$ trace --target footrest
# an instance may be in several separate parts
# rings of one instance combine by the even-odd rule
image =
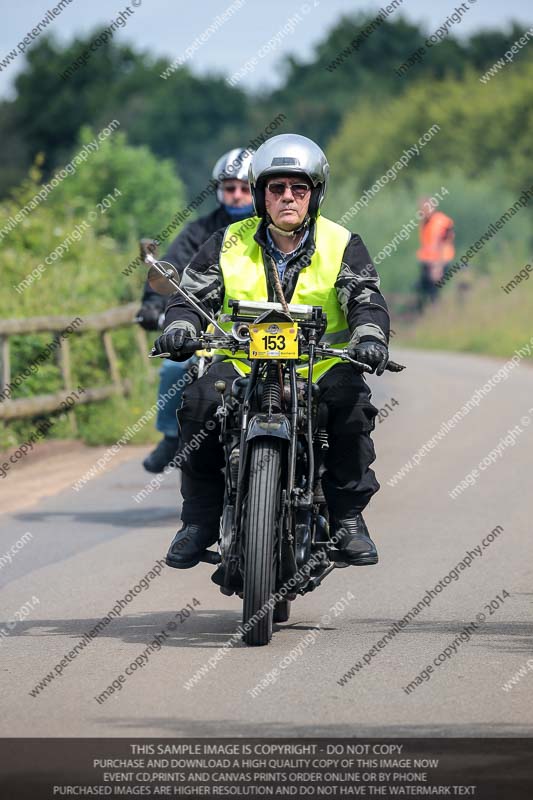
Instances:
[[[331,562],[341,562],[346,563],[345,558],[341,552],[337,550],[333,549],[329,549],[327,552],[328,557]]]
[[[221,563],[221,557],[220,553],[213,551],[209,550],[205,550],[199,560],[203,562],[208,563],[214,565]]]

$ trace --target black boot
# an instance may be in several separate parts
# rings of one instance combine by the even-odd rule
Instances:
[[[361,512],[352,512],[344,517],[334,520],[333,527],[335,543],[342,554],[345,562],[350,565],[373,565],[378,563],[378,553],[375,545],[371,538]]]
[[[143,460],[143,465],[146,470],[152,473],[161,473],[167,467],[177,454],[179,443],[179,438],[165,435],[154,450]]]
[[[184,523],[182,529],[178,531],[171,544],[166,557],[166,563],[168,566],[180,569],[187,569],[196,566],[199,562],[201,557],[206,549],[217,541],[218,537],[218,524],[209,523],[211,524]]]

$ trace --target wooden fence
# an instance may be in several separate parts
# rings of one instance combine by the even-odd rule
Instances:
[[[74,388],[71,373],[71,365],[70,336],[83,334],[88,331],[100,332],[109,367],[111,383],[97,387],[84,387],[85,390],[76,403],[88,403],[103,400],[114,395],[127,394],[131,386],[129,379],[122,379],[119,372],[117,356],[113,345],[111,331],[123,327],[132,325],[138,304],[132,303],[126,305],[86,316],[82,319],[62,316],[47,316],[24,319],[0,320],[0,419],[7,420],[30,417],[53,412],[60,409],[63,402]],[[65,388],[55,393],[14,400],[3,398],[11,383],[10,350],[10,337],[14,336],[45,332],[54,333],[53,343]],[[136,324],[134,330],[138,348],[146,364],[147,376],[151,379],[153,374],[147,358],[149,347],[145,331]]]

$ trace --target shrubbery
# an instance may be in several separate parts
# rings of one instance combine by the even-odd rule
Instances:
[[[151,235],[165,225],[185,202],[184,190],[170,163],[156,159],[148,149],[129,146],[123,134],[115,133],[72,175],[68,177],[2,241],[2,268],[3,290],[0,294],[0,312],[3,318],[65,315],[74,318],[139,300],[145,275],[142,267],[126,279],[120,270],[137,254],[139,235]],[[133,379],[133,392],[129,398],[118,398],[75,408],[80,434],[89,443],[111,442],[154,401],[154,387],[145,377],[146,364],[155,372],[153,364],[141,360],[132,327],[112,334],[119,358],[121,375]],[[101,339],[96,334],[71,335],[73,381],[89,387],[111,382]],[[13,392],[13,399],[53,392],[61,387],[60,371],[53,356]],[[39,351],[52,340],[52,333],[16,337],[11,340],[11,374],[14,379]],[[0,217],[10,218],[39,191],[39,172],[35,167],[30,178],[0,205]],[[35,426],[35,420],[21,420],[0,426],[0,449],[21,442]],[[44,259],[78,228],[82,230],[80,236],[62,257],[47,265]],[[50,437],[63,437],[71,433],[67,422],[58,421],[50,431]],[[97,205],[107,195],[113,196],[116,188],[119,192],[106,209]],[[87,128],[81,132],[80,144],[95,137]],[[18,286],[33,272],[35,277],[24,289]],[[151,427],[138,435],[141,440],[154,435]]]

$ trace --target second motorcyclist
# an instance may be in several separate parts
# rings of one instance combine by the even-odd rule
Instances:
[[[218,206],[214,211],[188,224],[171,243],[163,259],[175,266],[180,274],[205,241],[216,231],[234,222],[248,218],[254,213],[248,180],[248,169],[251,161],[252,151],[241,148],[234,148],[220,157],[213,168],[212,179],[216,182]],[[156,447],[142,462],[146,470],[153,473],[160,473],[171,464],[177,453],[179,442],[177,419],[177,410],[181,404],[182,392],[168,394],[171,387],[177,384],[183,385],[182,379],[196,361],[195,357],[185,362],[179,363],[166,360],[161,368],[158,395],[159,405],[155,428],[164,435]],[[162,326],[168,298],[155,292],[146,281],[140,309],[136,317],[145,330],[156,330]]]

